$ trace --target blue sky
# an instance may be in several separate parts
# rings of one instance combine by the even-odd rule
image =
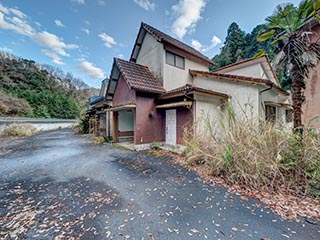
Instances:
[[[56,0],[52,1],[46,0],[0,0],[0,51],[9,52],[17,56],[34,60],[39,63],[57,66],[66,72],[70,72],[75,76],[82,78],[88,84],[98,88],[102,79],[109,75],[112,65],[113,57],[128,59],[130,55],[139,28],[142,21],[177,38],[201,51],[210,58],[219,52],[225,38],[228,26],[233,22],[237,22],[242,29],[249,33],[258,24],[263,23],[265,18],[272,13],[276,5],[280,3],[291,2],[297,5],[301,0],[284,1],[280,0],[155,0]]]

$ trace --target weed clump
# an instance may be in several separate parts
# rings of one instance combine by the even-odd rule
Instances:
[[[219,127],[220,137],[212,130],[217,127],[212,125],[212,121],[203,120],[202,125],[198,123],[196,125],[197,131],[185,131],[184,143],[187,148],[185,152],[185,157],[188,164],[203,164],[210,169],[211,174],[224,177],[229,183],[235,183],[258,190],[262,188],[266,188],[276,190],[285,189],[315,196],[320,196],[320,141],[319,134],[312,130],[305,130],[303,136],[292,133],[281,126],[273,123],[245,118],[237,121],[233,117],[229,121],[228,126],[224,125]]]
[[[3,131],[2,135],[6,137],[28,137],[33,135],[37,132],[36,130],[31,124],[25,123],[17,124],[19,123],[14,123],[9,125],[3,130]]]

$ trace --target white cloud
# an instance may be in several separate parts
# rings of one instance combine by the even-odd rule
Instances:
[[[71,0],[71,2],[78,3],[80,5],[85,5],[85,0]]]
[[[61,60],[61,56],[67,57],[71,55],[65,50],[69,50],[79,48],[79,46],[74,44],[66,44],[61,38],[54,34],[45,31],[41,32],[37,32],[25,19],[28,19],[26,15],[18,9],[10,8],[5,6],[0,3],[0,28],[13,31],[21,35],[26,36],[36,41],[40,45],[48,49],[41,50],[47,56],[51,57],[56,64],[64,64]],[[55,24],[58,26],[64,26],[60,20],[55,20]],[[34,23],[39,27],[41,27],[41,24],[37,22]]]
[[[222,43],[222,40],[216,36],[213,36],[211,40],[212,46],[211,44],[212,48],[217,46],[217,45]]]
[[[18,9],[14,8],[8,8],[3,5],[0,2],[0,12],[1,12],[8,15],[11,14],[12,14],[20,18],[25,18],[26,16],[25,14]]]
[[[98,0],[98,5],[103,6],[107,5],[106,4],[104,0]]]
[[[142,8],[147,11],[152,10],[156,9],[155,8],[155,3],[151,2],[148,0],[134,0],[134,2]]]
[[[123,59],[124,58],[124,54],[119,54],[118,53],[117,58]]]
[[[197,40],[192,40],[192,42],[191,43],[194,48],[199,51],[201,50],[202,44]]]
[[[218,45],[222,43],[222,40],[218,37],[214,35],[211,40],[211,44],[209,46],[205,46],[201,44],[198,40],[194,40],[194,38],[191,42],[192,46],[197,50],[202,52],[206,52],[212,49]]]
[[[2,11],[0,11],[0,28],[1,28],[14,31],[22,35],[31,37],[33,36],[35,32],[33,28],[25,21],[17,17],[9,17],[4,15]]]
[[[24,13],[17,9],[11,8],[10,7],[10,12],[20,18],[25,18],[26,16]]]
[[[63,65],[64,64],[61,60],[61,59],[55,52],[48,50],[42,49],[44,50],[41,50],[43,54],[44,54],[49,57],[52,58],[53,62],[59,65]]]
[[[69,49],[74,49],[79,48],[79,46],[74,44],[67,44],[62,41],[57,35],[44,31],[43,32],[37,33],[34,37],[34,38],[40,45],[50,49],[56,53],[62,56],[71,56],[64,50]]]
[[[87,61],[84,61],[76,67],[82,72],[89,76],[89,77],[97,79],[101,79],[105,78],[105,75],[102,69],[96,67],[91,63]]]
[[[177,17],[172,26],[172,30],[174,35],[180,38],[180,39],[184,37],[186,33],[191,32],[195,29],[197,23],[201,18],[201,13],[204,9],[206,4],[206,0],[181,0],[175,5],[173,5],[171,9],[172,9],[173,13]]]
[[[4,47],[0,47],[0,51],[9,52],[13,52],[13,50],[5,46]]]
[[[40,24],[42,23],[40,23],[37,21],[35,21],[35,24],[39,27],[43,26]]]
[[[65,26],[60,20],[56,19],[57,20],[54,20],[55,25],[59,27],[65,27]]]
[[[103,41],[105,46],[108,48],[112,48],[112,46],[117,44],[117,43],[114,38],[110,36],[105,33],[102,33],[98,35],[102,40]]]
[[[10,12],[9,8],[6,7],[0,3],[0,12],[4,13],[5,14],[10,14]]]
[[[90,30],[86,28],[83,28],[82,31],[86,33],[88,36],[90,34]]]

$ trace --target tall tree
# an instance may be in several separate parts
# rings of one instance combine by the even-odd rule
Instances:
[[[266,19],[268,25],[268,31],[262,34],[258,37],[258,41],[262,42],[272,38],[274,39],[272,43],[278,47],[278,53],[274,60],[275,65],[284,66],[289,73],[292,81],[292,97],[293,105],[294,127],[294,131],[301,133],[303,132],[302,114],[302,106],[305,100],[304,93],[305,86],[305,81],[308,77],[310,70],[315,67],[320,59],[320,45],[318,41],[314,42],[311,41],[311,35],[315,33],[307,27],[307,22],[311,20],[314,17],[318,18],[319,16],[320,0],[303,0],[297,8],[292,4],[278,5],[272,15]]]
[[[245,40],[245,32],[241,30],[237,23],[233,22],[229,27],[227,32],[227,36],[225,40],[224,45],[221,50],[221,53],[213,58],[213,60],[217,65],[218,67],[226,65],[243,59],[244,54]]]

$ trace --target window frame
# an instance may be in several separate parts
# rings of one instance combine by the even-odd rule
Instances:
[[[277,107],[272,105],[265,105],[265,120],[269,122],[275,123],[277,120]],[[270,108],[274,109],[274,114],[273,114],[269,116],[267,114],[267,110],[268,112],[267,108]]]
[[[170,51],[166,51],[165,61],[166,63],[167,64],[171,66],[178,67],[176,68],[183,69],[184,71],[185,67],[185,59],[184,57],[174,53]],[[180,58],[183,60],[183,67],[178,66],[177,64],[177,60],[175,59]],[[173,56],[173,61],[174,63],[172,64],[168,62],[168,57],[167,57],[169,54]]]
[[[286,123],[292,123],[293,121],[293,109],[286,109],[285,111],[285,115]]]

